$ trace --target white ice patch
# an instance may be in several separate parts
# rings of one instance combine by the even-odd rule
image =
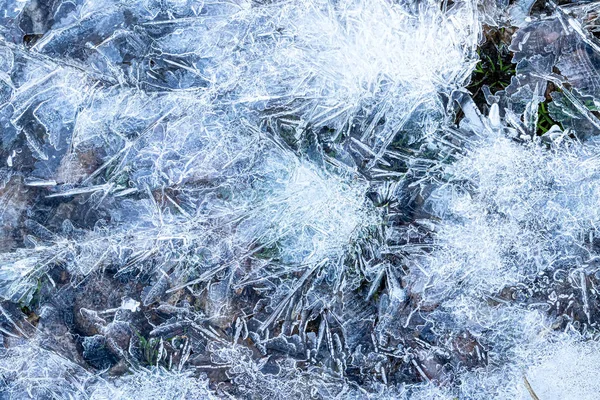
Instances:
[[[525,277],[535,277],[538,273],[563,267],[570,262],[578,265],[595,256],[586,249],[598,234],[597,229],[600,223],[600,162],[595,155],[597,147],[593,145],[583,146],[575,144],[555,147],[547,151],[536,144],[522,145],[501,137],[493,137],[483,142],[457,162],[446,169],[451,182],[436,191],[430,200],[444,222],[439,225],[435,240],[435,250],[421,267],[432,277],[427,291],[435,298],[446,297],[459,289],[465,293],[490,295],[519,282]]]
[[[133,312],[135,312],[139,311],[140,302],[128,297],[126,297],[122,299],[121,309],[126,310]]]
[[[525,373],[527,383],[523,382],[521,390],[522,394],[521,399],[525,400],[531,398],[533,392],[539,399],[548,400],[596,400],[600,391],[600,381],[597,376],[600,369],[600,347],[596,341],[588,341],[568,340],[560,340],[554,343],[549,343],[539,350],[540,361],[529,367]]]
[[[358,228],[374,223],[373,216],[368,213],[365,199],[366,185],[361,181],[326,175],[319,173],[315,167],[306,162],[291,162],[292,167],[288,167],[283,185],[266,196],[257,210],[250,210],[248,219],[240,230],[243,236],[245,227],[260,238],[260,243],[268,243],[279,247],[284,262],[298,264],[317,262],[326,257],[339,258],[350,243],[354,233]]]

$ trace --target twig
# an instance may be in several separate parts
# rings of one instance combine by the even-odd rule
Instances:
[[[530,384],[525,375],[523,375],[524,384],[530,395],[533,400],[540,400],[540,399],[536,394]]]

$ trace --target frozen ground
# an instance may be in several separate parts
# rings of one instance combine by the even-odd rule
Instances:
[[[600,141],[600,2],[478,0],[0,0],[0,369],[0,398],[5,399],[529,399],[539,400],[600,399]]]

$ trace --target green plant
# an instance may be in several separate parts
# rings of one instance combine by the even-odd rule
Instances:
[[[480,58],[473,72],[473,80],[469,87],[478,89],[487,84],[492,92],[505,89],[510,83],[511,77],[515,75],[515,65],[507,61],[507,52],[502,45],[492,52],[496,54],[484,53],[482,49],[477,50]]]
[[[554,125],[559,125],[559,123],[552,118],[548,110],[548,101],[544,101],[539,104],[538,109],[537,136],[543,135]]]
[[[154,338],[147,339],[138,333],[136,332],[139,339],[140,350],[144,358],[148,365],[155,365],[159,362],[158,358],[159,352],[158,350],[160,345],[160,339]]]
[[[467,87],[473,94],[476,104],[486,104],[485,96],[481,90],[483,86],[488,86],[492,93],[503,90],[510,84],[512,76],[516,73],[516,65],[512,63],[512,54],[509,50],[508,45],[510,41],[510,33],[504,29],[493,29],[489,28],[485,33],[486,41],[476,50],[479,58],[471,77],[471,82]]]

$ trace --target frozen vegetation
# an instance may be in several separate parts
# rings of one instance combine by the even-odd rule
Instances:
[[[0,0],[0,399],[440,399],[600,400],[600,72],[600,3],[587,1],[423,0]]]

